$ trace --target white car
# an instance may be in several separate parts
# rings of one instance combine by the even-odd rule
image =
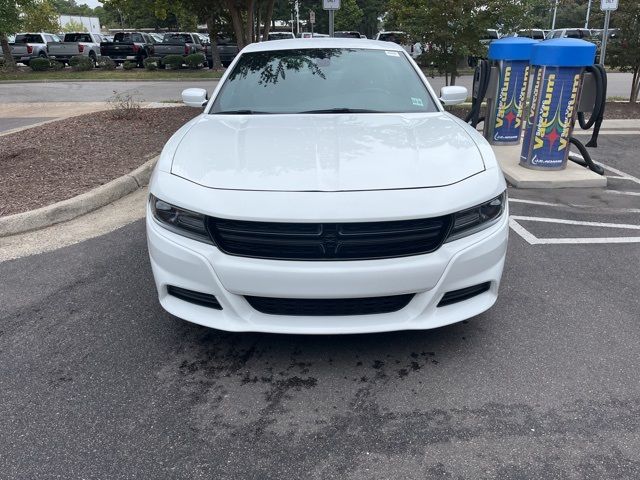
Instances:
[[[204,89],[187,89],[182,93],[185,104],[205,110],[175,133],[164,147],[151,179],[146,223],[151,264],[161,305],[173,315],[195,323],[224,330],[314,334],[358,333],[433,328],[463,320],[489,309],[496,300],[507,248],[508,218],[505,181],[489,144],[470,126],[446,112],[441,105],[463,102],[468,94],[464,87],[443,87],[439,100],[420,69],[400,45],[369,40],[324,38],[255,43],[245,47],[225,73],[209,100]]]

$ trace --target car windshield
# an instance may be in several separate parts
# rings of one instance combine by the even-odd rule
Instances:
[[[243,53],[221,89],[210,111],[210,114],[313,113],[435,112],[437,108],[428,90],[403,52],[372,49],[318,48]]]

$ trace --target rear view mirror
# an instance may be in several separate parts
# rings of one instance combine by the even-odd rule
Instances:
[[[446,106],[459,104],[464,102],[467,98],[468,92],[466,87],[460,86],[446,86],[441,88],[440,93],[440,100],[442,104]]]
[[[182,95],[183,102],[188,106],[197,108],[201,108],[207,104],[208,98],[207,92],[205,89],[197,88],[190,88],[183,90]]]

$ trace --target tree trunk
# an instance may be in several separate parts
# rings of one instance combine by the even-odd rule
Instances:
[[[451,72],[451,78],[450,85],[454,86],[455,85],[456,77],[456,72]]]
[[[16,63],[11,53],[11,51],[6,34],[0,32],[0,42],[4,58],[5,69],[12,71],[16,70]]]
[[[233,0],[226,0],[225,3],[230,14],[238,48],[240,51],[246,45],[246,41],[244,35],[244,30],[242,26],[242,15],[240,9]]]
[[[212,61],[211,70],[218,70],[222,68],[219,52],[217,46],[217,36],[219,28],[216,20],[215,15],[211,14],[207,22],[210,40],[210,47],[212,51]]]
[[[245,28],[245,38],[247,44],[254,42],[254,14],[255,0],[247,0],[247,16]]]
[[[262,39],[267,39],[270,31],[272,20],[275,0],[267,0],[267,8],[265,17],[264,22],[264,30],[262,34]]]

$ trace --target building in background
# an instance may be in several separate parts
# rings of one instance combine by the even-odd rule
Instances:
[[[75,15],[59,15],[59,22],[60,26],[64,29],[65,25],[72,24],[81,24],[87,32],[96,33],[100,33],[101,31],[100,21],[99,21],[98,17],[90,17]]]

